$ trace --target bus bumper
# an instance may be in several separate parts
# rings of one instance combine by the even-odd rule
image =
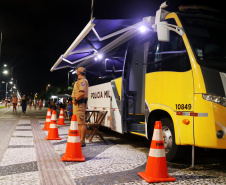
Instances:
[[[194,113],[207,113],[206,116],[194,116],[194,130],[195,146],[207,148],[222,149],[226,149],[226,107],[223,106],[203,99],[201,94],[197,94],[195,98],[195,109]],[[199,114],[202,115],[204,114]]]

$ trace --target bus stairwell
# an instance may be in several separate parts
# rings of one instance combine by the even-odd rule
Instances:
[[[127,132],[143,136],[147,136],[145,134],[145,114],[144,116],[145,108],[144,110],[145,104],[145,99],[144,92],[145,88],[144,77],[145,73],[144,68],[145,66],[143,65],[144,61],[144,44],[139,42],[137,44],[137,40],[141,40],[139,39],[136,40],[131,42],[128,47],[123,76],[123,88],[124,90],[122,95],[123,97],[123,128],[124,132]]]
[[[127,108],[125,112],[126,112],[125,123],[126,121],[126,128],[127,132],[138,135],[145,136],[145,118],[144,114],[136,114],[136,99],[137,93],[134,91],[129,91],[128,94],[125,94],[126,104],[127,104],[126,106]]]

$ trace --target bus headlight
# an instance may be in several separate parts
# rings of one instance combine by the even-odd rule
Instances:
[[[212,94],[203,94],[203,98],[208,101],[209,101],[222,105],[226,107],[226,97],[217,96]]]

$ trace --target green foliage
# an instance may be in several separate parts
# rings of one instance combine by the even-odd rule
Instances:
[[[68,86],[68,90],[71,91],[73,91],[74,83],[76,82],[73,82],[71,86]]]
[[[50,97],[53,95],[64,94],[69,94],[69,96],[72,92],[74,83],[72,83],[72,86],[67,87],[51,86],[48,88],[48,91],[44,90],[38,93],[37,99],[40,100],[38,99],[43,99],[47,100],[51,98]]]

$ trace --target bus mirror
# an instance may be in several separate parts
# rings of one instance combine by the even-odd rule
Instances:
[[[158,39],[159,41],[168,42],[170,41],[169,29],[167,28],[167,24],[169,24],[165,21],[164,21],[157,23],[157,33]]]

